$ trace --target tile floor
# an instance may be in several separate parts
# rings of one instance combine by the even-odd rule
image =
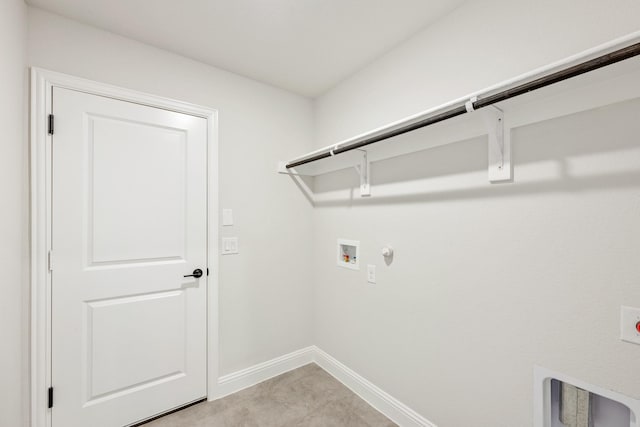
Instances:
[[[313,363],[271,379],[252,387],[213,402],[204,402],[147,423],[144,427],[282,427],[286,426],[349,427],[390,427],[396,425],[319,367]]]

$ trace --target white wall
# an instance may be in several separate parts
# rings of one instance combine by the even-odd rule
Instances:
[[[220,257],[220,375],[227,374],[311,344],[311,285],[305,278],[310,268],[310,255],[303,249],[311,237],[312,214],[310,204],[291,183],[274,173],[276,161],[307,150],[311,147],[312,107],[308,99],[103,31],[37,9],[29,8],[28,60],[31,65],[219,109],[220,171],[220,207],[234,209],[235,226],[221,228],[221,236],[239,236],[240,255]]]
[[[546,0],[472,0],[394,49],[317,99],[316,106],[317,144],[326,145],[435,106],[568,56],[625,34],[639,30],[640,3],[635,0],[566,0],[562,1]]]
[[[531,424],[532,366],[539,364],[640,398],[640,371],[631,368],[640,355],[640,348],[618,341],[618,305],[640,305],[640,267],[633,259],[639,252],[638,195],[640,190],[639,101],[634,101],[515,130],[514,138],[515,183],[497,186],[486,185],[486,146],[478,139],[373,164],[374,186],[396,185],[415,190],[415,195],[398,199],[338,200],[311,208],[291,179],[272,173],[276,161],[310,150],[312,105],[304,98],[105,32],[35,9],[29,9],[28,64],[220,109],[221,207],[233,207],[237,225],[220,233],[240,236],[241,255],[221,258],[221,374],[226,374],[314,343],[441,426],[527,426]],[[638,1],[536,1],[479,0],[470,2],[330,91],[316,102],[317,145],[325,145],[448,100],[637,29]],[[378,264],[378,285],[366,285],[365,274],[335,267],[335,238],[360,239],[362,247],[361,264]],[[17,230],[26,218],[25,212],[3,210],[3,261],[20,262],[16,249],[27,241]],[[24,181],[25,154],[13,144],[1,172],[12,174],[2,183]],[[16,275],[2,304],[2,321],[17,325],[20,277]],[[352,170],[316,179],[315,190],[320,193],[356,185]],[[20,377],[12,370],[13,380],[1,384],[8,425],[16,425],[19,402],[12,393]],[[17,327],[5,340],[16,350],[1,353],[16,370],[25,354]],[[24,100],[15,88],[21,77],[4,78],[6,64],[0,63],[1,84],[12,82],[12,98],[2,96],[2,109]],[[398,250],[394,262],[386,267],[377,251],[388,242]],[[19,11],[8,16],[1,34],[19,34]],[[18,204],[26,198],[25,191],[3,184],[11,201]],[[16,125],[22,117],[10,107],[12,128],[19,139],[23,128]],[[309,285],[310,271],[316,277],[313,291]],[[485,184],[469,190],[469,182]],[[313,236],[311,255],[305,249]]]
[[[28,394],[28,384],[26,380],[28,365],[27,343],[28,313],[27,309],[28,291],[24,286],[27,275],[26,263],[23,259],[28,250],[26,243],[26,218],[28,214],[26,188],[27,184],[26,116],[25,112],[26,86],[26,7],[22,0],[3,0],[0,5],[0,127],[2,134],[0,141],[0,199],[2,203],[0,209],[0,270],[2,274],[0,281],[0,366],[2,370],[0,385],[0,426],[20,426],[25,419],[26,409],[24,396]]]
[[[315,191],[323,201],[314,210],[315,300],[315,344],[440,426],[531,427],[533,366],[537,364],[640,399],[640,347],[619,341],[619,306],[640,306],[640,145],[640,99],[516,129],[513,138],[514,183],[495,185],[487,184],[486,143],[480,138],[372,164],[372,199],[350,199],[349,189],[357,186],[357,175],[351,170],[329,174],[315,179]],[[636,1],[538,1],[472,0],[432,27],[420,33],[316,100],[316,146],[325,146],[639,29],[640,4]],[[335,267],[335,246],[337,237],[361,240],[360,272]],[[393,263],[387,266],[378,252],[388,243],[397,249]],[[365,272],[367,263],[377,264],[378,284],[367,285]],[[375,197],[376,191],[388,193],[393,189],[410,194],[400,197]],[[420,130],[405,138],[421,139]]]

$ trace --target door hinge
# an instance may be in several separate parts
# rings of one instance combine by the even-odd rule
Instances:
[[[207,276],[209,276],[209,268],[206,269],[207,273]]]
[[[49,387],[48,392],[48,408],[52,408],[53,406],[53,387]]]
[[[51,249],[49,252],[48,250],[47,264],[48,262],[48,269],[49,271],[53,271],[53,257]]]
[[[54,133],[54,115],[52,114],[51,113],[48,117],[48,134],[53,135]]]

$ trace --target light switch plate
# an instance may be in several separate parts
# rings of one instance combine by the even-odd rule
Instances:
[[[376,266],[374,265],[367,265],[367,279],[368,283],[375,284],[376,282]]]
[[[621,340],[636,344],[640,344],[640,332],[638,332],[637,326],[640,321],[640,308],[629,307],[627,306],[621,306]]]
[[[222,238],[222,255],[238,254],[239,253],[238,246],[238,238],[236,237],[224,237],[226,238]]]
[[[223,209],[222,212],[222,225],[225,226],[231,226],[234,224],[233,217],[233,210],[231,209]]]

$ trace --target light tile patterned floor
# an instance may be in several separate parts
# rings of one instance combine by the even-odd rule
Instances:
[[[201,403],[150,422],[144,427],[282,427],[286,426],[337,427],[391,427],[396,425],[315,364],[309,364],[214,402]]]

